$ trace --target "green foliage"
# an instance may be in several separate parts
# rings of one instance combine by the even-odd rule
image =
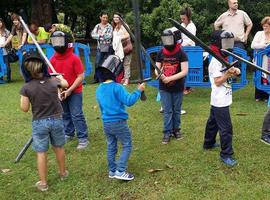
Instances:
[[[173,0],[169,1],[165,0],[160,1],[160,6],[153,9],[152,13],[148,14],[149,13],[146,13],[141,16],[143,40],[150,42],[144,45],[146,46],[150,46],[154,44],[149,43],[151,42],[155,44],[159,44],[160,38],[160,36],[163,30],[172,26],[168,19],[169,18],[179,19],[179,10],[181,9],[181,5],[179,4],[177,0]]]

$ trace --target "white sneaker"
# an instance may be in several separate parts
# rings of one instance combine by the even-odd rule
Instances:
[[[84,149],[88,146],[89,142],[88,140],[85,142],[79,142],[78,147],[77,145],[77,149],[81,149],[79,150]]]
[[[185,110],[181,110],[181,115],[187,114],[186,113],[186,111]]]

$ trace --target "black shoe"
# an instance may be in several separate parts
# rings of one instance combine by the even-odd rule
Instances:
[[[164,136],[162,140],[162,144],[168,144],[170,141],[170,137],[168,136]]]
[[[220,147],[220,144],[216,143],[212,144],[214,145],[208,146],[203,146],[203,149],[208,150],[215,149]]]
[[[265,135],[261,137],[261,141],[266,144],[269,145],[270,145],[270,136],[269,135]]]
[[[183,137],[180,131],[181,130],[173,132],[174,137],[178,140],[182,139]]]

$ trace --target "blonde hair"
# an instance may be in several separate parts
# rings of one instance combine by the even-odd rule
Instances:
[[[33,79],[42,79],[43,77],[43,71],[42,73],[43,68],[43,64],[40,60],[34,59],[36,60],[30,60],[25,62],[24,64],[26,69],[30,74]]]
[[[270,25],[270,16],[266,16],[268,17],[264,17],[261,22],[262,27],[265,23],[266,24]]]

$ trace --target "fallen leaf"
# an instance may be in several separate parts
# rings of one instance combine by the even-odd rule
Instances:
[[[173,168],[174,167],[168,164],[166,164],[166,167],[170,169],[171,169]]]
[[[7,173],[11,171],[11,169],[2,169],[0,170],[4,173]]]
[[[148,171],[149,173],[153,173],[165,170],[163,169],[149,169]]]
[[[249,114],[247,113],[238,113],[235,115],[240,116],[245,116]]]

